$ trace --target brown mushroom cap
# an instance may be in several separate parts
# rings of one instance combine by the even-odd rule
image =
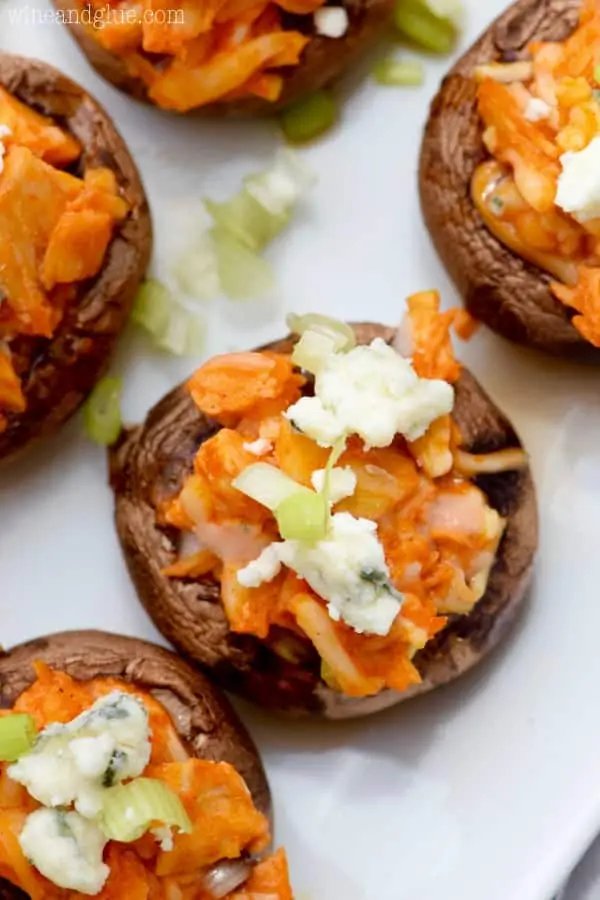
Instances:
[[[291,643],[299,662],[290,662],[253,636],[232,633],[219,598],[219,585],[213,580],[167,579],[160,571],[176,559],[179,536],[176,530],[157,526],[156,506],[179,492],[200,444],[218,430],[218,426],[201,414],[182,385],[153,407],[144,424],[124,434],[121,444],[112,452],[111,465],[116,502],[116,525],[129,570],[141,600],[157,627],[179,650],[201,664],[218,683],[266,707],[296,715],[311,713],[333,718],[345,718],[369,714],[455,679],[485,656],[503,637],[520,607],[529,584],[537,542],[537,514],[534,488],[529,468],[477,479],[492,506],[509,520],[485,595],[469,615],[453,617],[446,628],[414,658],[424,681],[402,694],[389,689],[369,698],[350,698],[330,689],[320,678],[320,660],[311,645]],[[465,438],[465,446],[476,453],[521,446],[513,429],[469,373],[464,370],[456,387],[455,418]],[[367,343],[377,335],[391,341],[395,329],[373,324],[354,325],[359,343]],[[289,338],[269,347],[288,352],[293,343]]]
[[[394,0],[340,0],[348,13],[350,22],[348,30],[343,37],[334,39],[314,35],[305,50],[299,65],[280,69],[284,79],[283,93],[277,102],[273,102],[256,97],[212,104],[199,111],[213,115],[262,115],[274,112],[308,93],[328,86],[353,65],[355,61],[379,36],[389,21],[394,7]],[[119,88],[137,99],[148,101],[146,85],[139,79],[130,74],[124,61],[101,46],[77,20],[75,13],[81,10],[81,5],[75,0],[53,0],[54,6],[65,14],[65,21],[89,61],[99,74]]]
[[[255,746],[224,695],[196,669],[170,651],[142,640],[100,631],[73,631],[53,634],[24,643],[2,653],[0,657],[0,709],[10,709],[19,697],[36,679],[33,663],[39,660],[81,682],[100,677],[114,677],[149,693],[164,706],[169,713],[179,735],[193,756],[203,759],[230,763],[246,781],[257,807],[268,816],[271,812],[270,795],[266,777]]]
[[[582,0],[519,0],[500,16],[450,71],[433,101],[422,144],[419,172],[421,202],[425,220],[437,250],[470,311],[494,330],[513,341],[563,356],[599,360],[600,353],[577,332],[571,323],[572,313],[551,294],[549,275],[509,250],[490,233],[471,200],[470,186],[474,170],[488,155],[482,139],[482,127],[477,108],[477,87],[471,75],[477,65],[499,60],[511,61],[526,56],[528,43],[533,40],[558,41],[565,39],[576,26]]]
[[[145,641],[99,631],[74,631],[54,634],[19,645],[0,655],[0,708],[12,708],[17,699],[35,680],[33,662],[40,660],[80,681],[85,681],[104,676],[117,678],[152,694],[168,711],[179,735],[194,756],[202,759],[229,762],[246,781],[258,809],[271,818],[271,803],[269,787],[256,747],[227,700],[202,674],[171,652]],[[0,900],[23,900],[29,896],[5,880],[0,879]]]
[[[0,52],[0,85],[24,103],[53,118],[79,141],[83,147],[80,168],[108,167],[114,171],[123,196],[131,208],[128,217],[117,226],[100,273],[93,280],[82,283],[76,303],[70,305],[52,339],[34,341],[31,348],[32,364],[22,383],[28,407],[23,414],[8,414],[8,426],[0,435],[0,462],[16,454],[33,440],[52,433],[76,411],[105,370],[117,339],[128,318],[135,294],[147,268],[152,242],[150,213],[138,171],[123,141],[107,113],[85,90],[45,63]]]

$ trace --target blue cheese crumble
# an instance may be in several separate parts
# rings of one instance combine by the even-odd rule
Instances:
[[[98,826],[75,812],[66,812],[61,810],[42,808],[28,815],[19,837],[19,843],[24,854],[34,867],[45,877],[58,886],[88,895],[95,895],[99,893],[109,877],[110,869],[103,861],[103,853],[107,840]]]
[[[369,346],[360,345],[345,353],[331,353],[315,377],[314,396],[302,397],[284,413],[292,424],[323,447],[332,447],[354,433],[362,439],[366,448],[389,446],[398,433],[411,441],[423,436],[432,422],[451,411],[454,403],[454,391],[451,385],[441,380],[420,378],[414,370],[410,361],[401,356],[381,338],[375,338]]]
[[[357,518],[348,513],[337,513],[332,516],[327,537],[313,544],[292,540],[272,543],[253,561],[237,573],[239,584],[252,589],[277,576],[283,564],[303,578],[317,594],[327,601],[329,615],[336,621],[342,620],[359,633],[387,635],[402,606],[403,596],[393,588],[381,544],[378,539],[376,523],[363,518]]]
[[[25,787],[31,796],[47,807],[66,807],[73,804],[77,812],[87,818],[93,818],[100,812],[103,802],[103,790],[121,781],[139,776],[148,764],[151,752],[148,714],[142,703],[129,694],[117,691],[97,700],[92,707],[67,724],[52,724],[42,731],[33,749],[8,768],[8,776]]]

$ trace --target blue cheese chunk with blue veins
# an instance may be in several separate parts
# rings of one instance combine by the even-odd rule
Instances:
[[[369,345],[356,346],[348,352],[330,354],[315,377],[314,396],[302,397],[285,412],[292,424],[323,447],[332,447],[352,434],[359,435],[367,448],[389,446],[398,433],[411,441],[423,436],[432,422],[451,411],[454,403],[454,391],[451,385],[441,380],[420,378],[413,369],[411,362],[400,355],[381,338],[377,338]]]
[[[32,797],[47,807],[61,807],[73,804],[79,813],[88,818],[94,818],[102,808],[104,789],[124,780],[140,776],[150,760],[151,748],[148,714],[143,704],[134,697],[124,692],[115,691],[96,701],[92,707],[68,723],[50,725],[40,734],[35,747],[7,769],[9,776],[26,788]]]
[[[331,517],[330,528],[326,538],[313,544],[290,540],[270,544],[259,557],[238,572],[237,577],[241,585],[252,588],[272,579],[279,573],[282,563],[307,582],[314,591],[327,602],[329,615],[336,621],[342,620],[358,633],[387,635],[402,606],[403,595],[395,590],[392,585],[382,546],[378,539],[376,523],[363,518],[357,518],[348,513],[336,513]]]
[[[98,826],[77,813],[45,808],[37,810],[29,815],[19,836],[19,844],[25,856],[40,873],[57,886],[91,896],[100,893],[110,874],[110,869],[103,861],[103,853],[107,840]]]

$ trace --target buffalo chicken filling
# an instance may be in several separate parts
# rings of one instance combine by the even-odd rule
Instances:
[[[5,430],[12,418],[26,411],[26,382],[40,348],[57,333],[68,307],[77,302],[79,286],[100,272],[116,225],[127,215],[127,203],[121,198],[114,173],[106,168],[87,168],[82,178],[70,173],[81,159],[82,148],[74,138],[53,121],[22,103],[0,86],[0,431]]]
[[[115,0],[107,6],[106,0],[92,0],[92,20],[85,26],[90,38],[121,59],[129,75],[142,81],[151,100],[158,106],[182,112],[217,102],[256,97],[275,102],[281,96],[286,70],[298,65],[315,29],[332,37],[342,37],[348,26],[347,14],[342,5],[330,9],[324,8],[325,0],[194,0]],[[88,7],[89,3],[79,0],[81,7]]]
[[[468,614],[483,595],[506,524],[474,482],[476,474],[523,467],[526,456],[517,448],[476,457],[462,450],[460,432],[452,417],[455,383],[460,373],[450,342],[450,327],[467,328],[462,311],[439,312],[437,294],[423,293],[409,298],[407,315],[392,346],[378,337],[366,346],[354,346],[352,329],[333,322],[334,334],[307,326],[293,352],[248,352],[216,357],[204,364],[188,383],[197,408],[223,426],[200,446],[182,491],[159,512],[159,522],[177,527],[183,534],[181,557],[164,571],[171,579],[217,578],[230,629],[263,639],[284,657],[288,656],[280,630],[314,646],[322,661],[321,675],[331,687],[352,696],[368,696],[390,687],[402,692],[421,679],[412,659],[446,624],[448,614]],[[336,326],[351,333],[341,348]]]
[[[554,279],[551,288],[554,296],[574,313],[572,324],[588,342],[600,347],[600,65],[600,7],[595,0],[583,0],[578,28],[563,42],[536,42],[529,45],[527,58],[513,63],[494,63],[477,67],[478,107],[484,127],[483,140],[491,157],[476,169],[472,183],[472,197],[489,230],[512,251],[549,273]]]
[[[36,680],[0,718],[0,757],[11,761],[0,764],[0,876],[22,890],[33,900],[70,900],[92,895],[101,900],[258,900],[292,900],[284,851],[263,858],[269,839],[269,822],[256,808],[244,781],[231,765],[194,758],[180,738],[167,709],[150,694],[109,676],[81,682],[40,662],[35,664]]]

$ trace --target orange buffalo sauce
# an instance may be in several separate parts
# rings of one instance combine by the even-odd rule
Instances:
[[[24,412],[27,405],[24,386],[36,340],[52,338],[64,317],[66,308],[77,299],[77,285],[93,277],[100,271],[116,224],[127,215],[127,203],[121,198],[114,173],[105,168],[87,169],[81,179],[67,170],[78,163],[82,150],[77,140],[49,118],[22,103],[0,86],[0,142],[4,150],[0,175],[0,430],[6,428],[10,415]]]
[[[283,70],[297,65],[311,37],[286,22],[286,14],[307,18],[324,4],[325,0],[195,0],[144,0],[134,3],[129,0],[115,0],[108,6],[105,0],[92,0],[90,21],[84,25],[90,37],[108,51],[122,59],[128,72],[145,84],[150,99],[158,106],[183,112],[215,102],[255,96],[273,102],[280,97],[283,85]],[[82,10],[91,4],[78,0]]]
[[[241,585],[237,574],[271,542],[280,540],[276,519],[269,510],[235,488],[233,483],[243,470],[257,462],[254,446],[261,446],[260,461],[276,467],[304,487],[312,487],[311,475],[326,466],[330,452],[294,428],[283,413],[300,397],[305,381],[288,354],[249,352],[216,357],[203,365],[189,381],[190,394],[200,410],[224,426],[203,443],[196,454],[193,473],[186,479],[182,491],[158,514],[164,522],[195,535],[202,546],[197,552],[178,560],[164,571],[168,577],[195,579],[210,574],[220,582],[222,602],[232,630],[270,641],[282,628],[312,643],[321,658],[323,675],[330,685],[351,696],[372,695],[387,687],[402,691],[421,680],[412,657],[446,626],[448,614],[467,614],[483,595],[505,524],[473,480],[479,470],[497,471],[504,464],[492,454],[475,458],[460,449],[460,433],[449,415],[436,419],[422,438],[411,443],[398,436],[389,447],[368,450],[356,435],[350,437],[336,466],[351,468],[357,480],[354,493],[334,506],[334,510],[375,522],[394,588],[405,596],[401,608],[387,636],[360,633],[329,616],[325,600],[286,566],[274,579],[252,589]],[[465,336],[472,330],[472,321],[458,310],[440,313],[437,293],[427,291],[409,298],[405,331],[410,341],[413,366],[420,377],[457,381],[460,371],[451,346],[450,329],[455,323]],[[517,449],[509,465],[523,466],[524,454]]]
[[[164,850],[150,833],[133,843],[125,844],[112,841],[107,844],[103,861],[110,867],[110,875],[102,891],[94,896],[101,900],[213,900],[203,889],[205,873],[215,864],[224,859],[237,859],[245,854],[262,854],[269,842],[269,825],[264,815],[257,810],[242,778],[231,765],[193,758],[182,742],[166,709],[150,694],[116,678],[102,677],[83,683],[38,661],[35,665],[37,679],[18,699],[10,712],[30,714],[39,730],[54,723],[67,723],[87,709],[98,699],[114,691],[128,692],[143,703],[148,712],[152,746],[150,762],[142,775],[165,782],[180,798],[193,825],[192,834],[173,834],[173,850]],[[7,764],[0,764],[0,876],[21,889],[33,900],[80,900],[84,895],[79,892],[58,887],[39,874],[23,855],[18,839],[27,815],[39,806],[25,788],[10,779]],[[227,895],[226,900],[292,900],[285,854],[281,850],[255,866],[245,884]]]
[[[484,126],[484,142],[491,158],[476,169],[471,186],[473,200],[490,231],[513,252],[551,274],[555,279],[552,290],[556,298],[575,312],[572,323],[585,339],[597,347],[600,343],[600,219],[581,221],[555,204],[563,153],[583,151],[600,132],[600,7],[595,0],[584,0],[581,6],[579,27],[563,42],[538,42],[530,44],[528,60],[509,64],[495,63],[477,68],[479,112]]]

